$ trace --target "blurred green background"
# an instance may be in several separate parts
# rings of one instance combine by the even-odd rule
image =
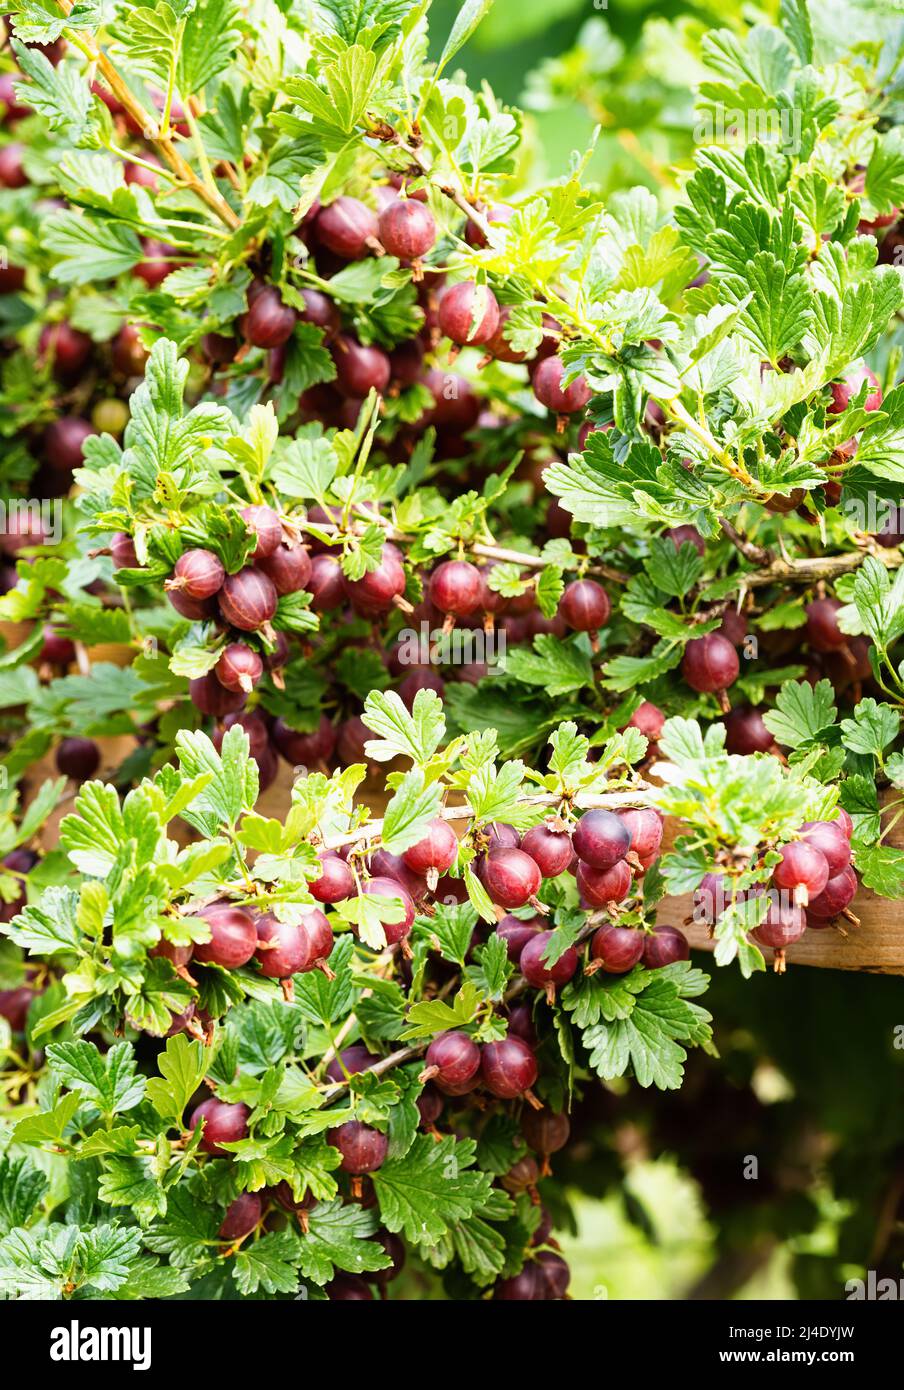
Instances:
[[[559,176],[573,150],[586,151],[598,124],[602,133],[588,170],[608,191],[641,183],[667,194],[676,187],[670,169],[671,161],[687,159],[691,146],[693,85],[701,74],[695,52],[701,36],[710,26],[732,24],[742,11],[736,0],[718,9],[671,0],[657,5],[642,0],[497,0],[457,60],[474,86],[485,80],[501,101],[520,106],[528,112],[528,181]],[[431,10],[431,33],[438,50],[460,7],[458,0],[435,0]]]
[[[577,1224],[561,1243],[573,1270],[572,1294],[583,1299],[754,1298],[844,1298],[844,1281],[873,1267],[881,1277],[900,1278],[904,1261],[904,980],[795,967],[784,978],[762,976],[744,982],[733,969],[715,970],[706,1004],[714,1016],[719,1057],[691,1056],[684,1089],[667,1095],[640,1091],[634,1084],[590,1088],[573,1117],[573,1141],[567,1162],[555,1161],[555,1175],[567,1180]],[[687,165],[692,153],[692,87],[699,77],[698,44],[708,28],[774,18],[775,5],[757,9],[731,0],[717,8],[640,0],[612,0],[607,9],[591,0],[498,0],[457,61],[475,86],[485,79],[499,99],[527,110],[526,156],[518,178],[525,185],[562,174],[573,151],[585,153],[597,123],[602,131],[587,172],[607,194],[640,182],[657,191],[666,208],[677,192],[676,166]],[[430,29],[438,50],[458,11],[457,0],[433,0]]]

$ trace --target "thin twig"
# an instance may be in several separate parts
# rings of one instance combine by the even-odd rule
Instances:
[[[234,230],[240,226],[240,220],[216,188],[208,188],[178,151],[168,133],[164,133],[159,122],[149,114],[121,76],[110,59],[88,34],[78,31],[68,30],[76,44],[92,62],[96,63],[114,97],[131,116],[146,138],[157,147],[172,170],[227,226]],[[68,16],[73,8],[72,0],[59,0],[62,8]]]
[[[869,555],[876,559],[888,569],[898,568],[904,562],[904,558],[899,549],[888,549],[872,546],[834,556],[806,557],[789,561],[780,557],[775,558],[764,568],[740,574],[739,579],[747,589],[763,587],[776,582],[808,585],[819,580],[831,579],[857,569]]]
[[[759,546],[743,537],[731,523],[724,517],[720,517],[719,522],[722,530],[726,536],[745,558],[758,565],[767,565],[771,559],[770,553],[764,548]]]

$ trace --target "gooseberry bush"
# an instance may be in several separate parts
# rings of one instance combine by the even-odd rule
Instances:
[[[641,186],[602,197],[585,173],[590,150],[547,186],[527,186],[522,114],[468,87],[454,60],[489,5],[470,0],[432,61],[423,4],[327,1],[296,9],[218,0],[95,8],[29,1],[10,8],[1,154],[3,591],[0,1013],[4,1023],[0,1289],[11,1298],[375,1298],[403,1272],[455,1299],[550,1300],[566,1297],[570,1275],[553,1233],[570,1219],[555,1157],[568,1147],[572,1100],[603,1084],[679,1089],[689,1048],[714,1050],[704,971],[689,960],[688,926],[709,928],[717,967],[779,970],[804,931],[857,931],[857,888],[904,897],[903,852],[886,842],[902,806],[901,392],[896,327],[904,302],[896,248],[904,182],[890,21],[851,53],[797,0],[778,25],[697,38],[698,120],[706,124],[740,88],[748,109],[795,115],[769,138],[700,143],[670,206]]]

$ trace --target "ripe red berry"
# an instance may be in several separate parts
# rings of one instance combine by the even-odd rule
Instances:
[[[282,542],[282,525],[278,513],[267,505],[259,504],[247,506],[241,509],[240,514],[249,529],[257,538],[255,548],[248,557],[250,561],[257,561],[272,556]]]
[[[483,884],[492,900],[501,906],[510,909],[521,907],[538,893],[542,880],[541,872],[534,860],[520,849],[505,848],[490,851],[481,865],[480,872]]]
[[[354,715],[343,721],[338,727],[337,742],[337,752],[341,763],[347,766],[357,762],[367,762],[366,744],[372,737],[371,732],[358,715]]]
[[[444,1107],[443,1095],[427,1082],[416,1101],[420,1119],[420,1124],[428,1128],[434,1126],[442,1114]]]
[[[739,706],[731,711],[725,718],[726,740],[726,748],[729,753],[739,755],[748,755],[759,752],[766,753],[773,747],[774,737],[767,727],[759,710],[746,706]]]
[[[447,872],[456,860],[458,849],[458,840],[449,822],[437,817],[430,822],[427,834],[412,846],[405,850],[402,857],[406,865],[417,874],[425,874],[432,869],[442,873]]]
[[[353,872],[347,862],[334,852],[324,852],[319,856],[321,871],[319,877],[309,882],[308,886],[315,899],[319,902],[327,904],[337,903],[353,896],[355,889],[355,881]]]
[[[559,602],[559,612],[570,629],[582,632],[595,632],[605,625],[609,618],[611,607],[608,596],[604,588],[593,580],[582,579],[574,581],[567,585]]]
[[[239,339],[231,335],[225,335],[217,333],[206,333],[201,340],[201,348],[209,362],[216,366],[226,366],[233,362],[241,345]]]
[[[380,1244],[393,1263],[374,1273],[373,1278],[382,1289],[388,1283],[397,1278],[404,1268],[406,1256],[405,1247],[400,1237],[390,1232],[384,1228],[377,1232],[373,1239]]]
[[[564,1148],[570,1136],[570,1122],[566,1114],[552,1111],[546,1107],[539,1111],[526,1107],[521,1118],[521,1129],[528,1144],[536,1153],[547,1155],[557,1152]]]
[[[410,869],[403,858],[381,848],[373,852],[370,857],[370,870],[373,877],[393,880],[401,885],[414,901],[420,900],[427,893],[427,883],[426,878]]]
[[[63,636],[50,624],[44,624],[42,632],[43,642],[39,655],[40,661],[63,666],[67,665],[75,659],[76,651],[74,643],[70,639]]]
[[[624,859],[607,868],[598,870],[582,861],[577,864],[576,881],[579,892],[591,907],[605,907],[611,902],[621,902],[630,894],[632,883],[631,871]]]
[[[436,224],[430,209],[417,199],[397,199],[391,201],[380,214],[378,222],[379,239],[388,253],[403,261],[412,261],[424,256],[434,245],[437,233]]]
[[[343,1273],[337,1275],[323,1287],[330,1301],[372,1301],[374,1297],[373,1293],[366,1282],[357,1275]]]
[[[538,1301],[546,1298],[546,1280],[538,1264],[530,1260],[517,1275],[499,1281],[495,1286],[492,1299],[502,1301]]]
[[[721,624],[716,631],[732,643],[736,648],[742,645],[748,633],[748,625],[746,616],[733,606],[729,606],[724,612]]]
[[[167,592],[167,596],[170,603],[181,616],[191,621],[207,621],[217,616],[218,611],[215,599],[199,600],[191,599],[180,590],[174,589]]]
[[[30,1006],[36,996],[34,991],[26,985],[14,988],[0,991],[0,1018],[5,1018],[14,1034],[24,1032]],[[4,916],[1,920],[11,920]]]
[[[736,680],[740,669],[737,651],[727,639],[714,632],[687,642],[682,663],[682,673],[687,684],[698,693],[713,693],[724,690]]]
[[[804,841],[822,854],[827,863],[830,877],[834,877],[841,873],[851,863],[851,848],[849,839],[842,825],[837,821],[826,821],[806,822],[802,827],[802,837]]]
[[[519,833],[512,825],[502,822],[492,822],[483,828],[488,850],[507,848],[519,848],[521,844],[521,837]]]
[[[848,908],[856,895],[859,886],[857,876],[852,866],[848,865],[837,874],[829,878],[823,891],[807,904],[807,921],[814,925],[833,919]]]
[[[422,690],[432,690],[442,699],[445,689],[445,682],[436,672],[421,668],[416,668],[411,671],[401,682],[398,688],[399,695],[406,707],[411,711],[416,694]]]
[[[196,548],[183,552],[175,564],[173,580],[167,581],[166,588],[171,591],[179,591],[192,600],[202,600],[215,596],[220,590],[226,576],[225,568],[217,555],[210,551]]]
[[[378,1170],[384,1162],[388,1153],[389,1141],[386,1135],[362,1122],[352,1120],[329,1132],[329,1140],[339,1151],[342,1157],[340,1169],[354,1175],[361,1175]]]
[[[573,977],[578,966],[578,956],[573,947],[568,947],[553,965],[547,964],[544,958],[553,933],[549,931],[541,931],[532,936],[522,949],[518,966],[528,983],[538,988],[554,987],[566,984]]]
[[[65,380],[78,374],[90,358],[93,348],[92,340],[88,335],[74,328],[67,321],[45,325],[38,340],[38,354],[41,361],[50,361],[55,376],[59,379]]]
[[[194,1131],[203,1120],[203,1129],[199,1148],[212,1155],[229,1156],[229,1151],[219,1147],[225,1143],[238,1142],[247,1137],[248,1131],[247,1123],[250,1113],[249,1107],[243,1103],[230,1103],[211,1097],[196,1107],[189,1120],[189,1129]]]
[[[244,1192],[231,1202],[226,1211],[224,1219],[218,1230],[219,1239],[233,1241],[241,1240],[252,1232],[260,1222],[263,1210],[262,1199],[258,1193]]]
[[[411,339],[398,345],[389,353],[392,379],[399,387],[411,387],[419,382],[422,375],[425,350],[421,340]]]
[[[639,929],[606,924],[596,930],[591,943],[591,955],[595,961],[599,961],[605,973],[618,974],[625,973],[633,968],[640,960],[644,950],[646,933]]]
[[[806,606],[806,632],[808,644],[812,650],[821,653],[827,653],[843,646],[849,639],[838,626],[837,615],[842,606],[838,599],[816,599]]]
[[[301,918],[300,927],[308,938],[309,969],[328,959],[333,949],[334,939],[332,929],[327,918],[318,907],[304,910]]]
[[[308,969],[311,963],[309,938],[301,926],[280,922],[271,912],[258,916],[256,924],[258,946],[254,953],[264,976],[276,979],[285,979]]]
[[[396,944],[409,934],[416,912],[414,902],[405,888],[396,880],[377,876],[367,880],[363,886],[363,892],[369,896],[375,896],[391,900],[403,910],[401,920],[383,923],[387,944]]]
[[[92,739],[81,737],[70,737],[63,740],[57,748],[55,755],[56,766],[61,774],[81,782],[91,779],[97,771],[100,764],[100,751]]]
[[[369,1069],[381,1060],[379,1055],[371,1053],[363,1044],[353,1044],[342,1050],[338,1057],[334,1057],[325,1070],[328,1079],[334,1082],[340,1082],[348,1075],[357,1074]]]
[[[375,214],[355,197],[340,196],[328,206],[321,209],[316,218],[315,227],[317,240],[330,251],[346,260],[356,260],[364,258],[378,234],[378,222]]]
[[[465,281],[451,287],[443,294],[438,311],[438,322],[441,333],[457,344],[484,344],[491,340],[499,327],[499,307],[494,294],[487,285],[479,285],[472,281]]]
[[[608,810],[598,809],[585,812],[578,822],[573,835],[573,847],[575,852],[584,863],[598,869],[607,869],[623,859],[631,847],[631,832],[618,816]]]
[[[366,616],[374,616],[391,608],[394,598],[402,594],[405,587],[405,575],[403,567],[394,550],[384,545],[380,560],[376,568],[365,573],[360,579],[351,580],[343,576],[343,589],[355,608]]]
[[[253,918],[247,911],[227,903],[215,903],[199,911],[198,915],[210,927],[211,937],[207,942],[195,945],[193,958],[203,963],[212,963],[227,969],[236,969],[248,962],[254,954],[258,944],[257,932]]]
[[[680,550],[683,544],[691,544],[702,558],[705,554],[705,541],[697,528],[689,524],[685,524],[669,528],[664,532],[665,536],[672,540],[676,550]]]
[[[501,1185],[508,1191],[514,1194],[527,1191],[535,1186],[541,1175],[540,1168],[535,1158],[531,1155],[525,1154],[517,1160],[507,1172],[501,1178]]]
[[[336,742],[335,728],[326,715],[321,715],[316,728],[310,732],[300,732],[292,728],[281,717],[276,720],[272,729],[272,738],[278,750],[290,765],[306,766],[319,761],[327,761],[332,755]]]
[[[535,917],[528,921],[523,921],[511,915],[505,915],[497,925],[496,934],[505,941],[509,960],[515,965],[519,961],[522,950],[530,939],[543,929],[543,919]]]
[[[314,612],[330,611],[340,606],[344,600],[345,594],[341,565],[334,556],[327,554],[315,554],[311,560],[311,571],[305,586],[312,595],[311,607]]]
[[[272,554],[258,561],[258,567],[271,579],[279,597],[305,589],[312,573],[312,562],[308,550],[303,546],[290,547],[279,544]]]
[[[22,79],[18,72],[5,72],[0,75],[0,101],[5,109],[3,119],[5,124],[11,124],[32,113],[32,108],[21,102],[16,93],[16,83]]]
[[[441,613],[462,617],[470,615],[478,609],[483,591],[483,579],[477,567],[467,561],[452,560],[442,562],[432,573],[428,587],[429,599]]]
[[[218,680],[228,690],[249,693],[259,681],[263,673],[263,661],[259,654],[243,643],[230,643],[223,651],[214,669]]]
[[[140,568],[140,563],[131,537],[126,532],[118,532],[113,534],[110,543],[110,551],[114,569],[131,568]]]
[[[505,330],[513,310],[507,306],[500,306],[499,315],[499,321],[496,331],[485,343],[485,352],[498,361],[514,364],[519,364],[525,361],[527,357],[526,353],[518,350],[513,346],[506,334]]]
[[[808,917],[800,906],[782,906],[772,902],[765,920],[750,933],[758,945],[781,951],[787,946],[800,939],[806,927]]]
[[[592,397],[591,389],[583,377],[579,376],[566,387],[561,384],[565,369],[562,359],[557,356],[548,356],[540,362],[533,373],[532,384],[534,394],[540,403],[550,410],[558,414],[569,414],[584,409]]]
[[[433,367],[429,369],[424,377],[423,383],[433,396],[434,406],[422,423],[429,423],[441,430],[453,431],[462,434],[473,428],[477,421],[480,410],[480,403],[469,382],[462,376]]]
[[[176,248],[156,238],[142,238],[143,259],[133,269],[132,274],[144,281],[149,289],[155,289],[178,265]]]
[[[830,388],[832,399],[827,409],[827,413],[832,414],[842,413],[861,389],[863,383],[867,382],[872,389],[867,394],[863,408],[867,411],[878,410],[882,403],[883,395],[878,378],[864,363],[847,369],[841,380],[832,384]]]
[[[652,742],[656,742],[660,736],[666,717],[660,709],[649,701],[643,701],[633,713],[626,727],[636,728]]]
[[[656,927],[651,933],[645,934],[642,958],[642,964],[651,969],[660,968],[689,958],[690,950],[686,936],[677,928],[664,924]]]
[[[570,1281],[570,1269],[563,1257],[554,1251],[542,1249],[537,1256],[536,1265],[539,1270],[542,1283],[542,1291],[539,1295],[540,1300],[557,1301],[566,1297]]]
[[[630,850],[644,858],[658,852],[662,841],[663,823],[656,811],[649,808],[628,809],[619,814],[619,818],[630,834]]]
[[[0,266],[0,295],[16,294],[24,288],[26,277],[26,272],[24,267],[8,263]],[[2,75],[0,75],[0,82],[2,82]]]
[[[187,966],[192,957],[194,948],[193,943],[186,946],[179,946],[164,938],[148,951],[150,957],[169,960],[175,968],[182,968]]]
[[[83,464],[83,446],[86,439],[98,433],[88,421],[76,416],[62,416],[47,427],[44,434],[44,455],[50,465],[61,472],[70,472]]]
[[[785,845],[781,852],[782,858],[773,870],[773,881],[777,887],[800,894],[800,900],[806,903],[810,897],[817,897],[824,889],[829,877],[828,863],[818,850],[802,839]]]
[[[512,1099],[528,1090],[537,1079],[537,1062],[529,1046],[518,1037],[509,1036],[504,1039],[484,1045],[481,1052],[481,1079],[488,1090],[499,1099]]]
[[[201,713],[218,719],[241,710],[246,702],[246,696],[242,691],[230,691],[221,683],[212,671],[205,675],[189,681],[189,697],[192,703]]]
[[[480,1050],[475,1042],[467,1035],[459,1031],[450,1031],[438,1035],[431,1043],[427,1051],[425,1060],[427,1069],[437,1068],[432,1079],[439,1090],[445,1090],[447,1086],[457,1087],[466,1083],[476,1076],[481,1064]]]
[[[124,377],[143,375],[149,355],[142,342],[138,328],[131,324],[126,324],[120,330],[113,342],[111,353],[112,363],[116,371]]]
[[[225,621],[244,631],[257,631],[271,620],[276,611],[278,596],[272,581],[265,573],[255,567],[246,567],[235,574],[227,575],[218,596],[220,613]]]
[[[0,148],[0,186],[10,189],[22,188],[28,185],[30,181],[25,171],[23,159],[24,153],[24,146],[18,142],[10,142]]]
[[[343,395],[361,400],[373,389],[380,395],[385,392],[391,380],[391,365],[388,355],[379,347],[360,343],[348,334],[342,334],[336,340],[332,353],[336,368],[336,387]]]
[[[574,853],[570,836],[566,833],[552,830],[547,825],[537,825],[526,831],[520,846],[535,862],[544,878],[554,878],[569,869],[574,857]]]
[[[340,315],[333,301],[320,291],[312,288],[305,288],[300,291],[306,307],[298,314],[302,320],[322,329],[327,339],[334,338],[341,328]]]
[[[244,336],[252,346],[267,349],[275,349],[287,342],[291,336],[297,319],[296,310],[284,303],[277,289],[271,286],[265,286],[251,304],[244,318]]]
[[[500,229],[509,223],[514,218],[516,210],[508,205],[496,204],[486,209],[484,215],[486,222],[492,226],[496,224]],[[470,219],[465,226],[465,239],[471,247],[482,249],[488,244],[485,233]]]

